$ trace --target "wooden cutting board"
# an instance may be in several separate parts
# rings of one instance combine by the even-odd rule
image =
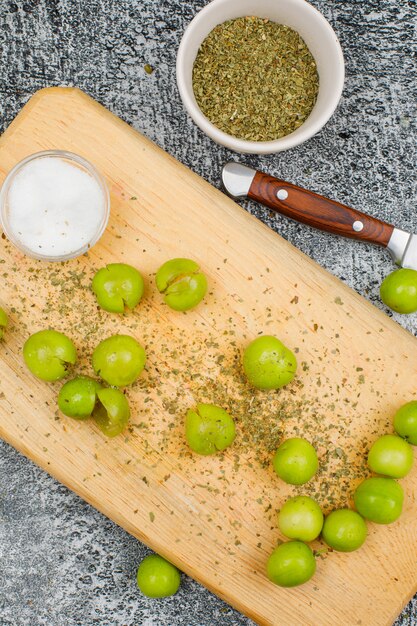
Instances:
[[[280,538],[275,514],[290,493],[315,493],[325,510],[348,502],[353,489],[365,473],[363,462],[370,442],[383,432],[390,432],[392,415],[401,404],[416,397],[417,341],[391,320],[222,194],[77,89],[52,88],[40,91],[28,103],[0,140],[0,171],[1,181],[16,162],[35,151],[52,148],[71,150],[91,160],[106,177],[111,193],[112,211],[109,226],[101,241],[87,256],[62,264],[48,264],[26,258],[1,238],[0,255],[2,279],[0,305],[10,312],[11,326],[0,348],[0,433],[3,438],[99,510],[258,623],[291,626],[389,625],[417,588],[417,518],[416,514],[417,468],[402,482],[407,495],[402,519],[387,527],[369,524],[369,537],[364,547],[354,554],[325,553],[319,557],[316,577],[300,588],[287,590],[276,587],[265,576],[266,559]],[[56,397],[59,386],[36,381],[22,363],[21,348],[29,334],[47,326],[66,331],[76,343],[81,358],[75,371],[91,372],[90,357],[94,346],[104,337],[116,332],[129,332],[145,345],[148,355],[147,371],[127,393],[132,408],[131,429],[114,440],[106,440],[89,421],[78,423],[57,413]],[[242,347],[259,333],[275,334],[297,353],[299,372],[297,381],[278,393],[249,390],[242,377],[239,363]],[[184,442],[183,421],[186,409],[198,401],[218,402],[237,418],[238,440],[224,455],[208,458],[191,455]],[[154,287],[153,276],[160,263],[177,255],[197,259],[208,275],[211,291],[203,304],[185,315],[167,309]],[[142,271],[147,283],[146,297],[134,312],[121,317],[99,311],[88,286],[96,268],[113,261],[132,263]],[[271,471],[270,456],[280,440],[295,433],[303,434],[317,446],[322,465],[318,477],[303,488],[288,487]]]

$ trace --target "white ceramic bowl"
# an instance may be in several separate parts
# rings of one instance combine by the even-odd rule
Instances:
[[[341,47],[334,31],[323,15],[305,0],[213,0],[198,13],[185,30],[177,55],[177,81],[180,94],[186,109],[196,124],[211,138],[218,143],[236,152],[258,154],[267,154],[283,151],[303,143],[317,133],[327,122],[336,108],[340,99],[344,82],[344,61]],[[207,119],[198,106],[192,89],[192,72],[195,59],[201,44],[215,26],[227,20],[244,16],[256,16],[287,25],[297,31],[305,41],[315,59],[319,76],[319,91],[316,103],[308,119],[293,133],[277,140],[264,142],[249,141],[236,138],[220,130]]]

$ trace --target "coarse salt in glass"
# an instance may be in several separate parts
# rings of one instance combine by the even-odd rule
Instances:
[[[33,154],[16,165],[9,173],[1,189],[0,196],[1,217],[3,229],[8,239],[18,248],[26,254],[34,258],[51,261],[63,261],[83,254],[95,244],[103,233],[107,225],[110,209],[109,193],[104,179],[90,163],[78,155],[66,151],[52,150]]]

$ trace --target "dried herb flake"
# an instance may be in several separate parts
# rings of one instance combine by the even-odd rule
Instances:
[[[319,80],[315,61],[304,41],[296,31],[287,26],[257,17],[243,17],[224,22],[215,27],[201,45],[193,67],[193,89],[199,107],[209,120],[224,132],[243,139],[257,141],[267,141],[274,140],[292,133],[307,119],[317,99]]]

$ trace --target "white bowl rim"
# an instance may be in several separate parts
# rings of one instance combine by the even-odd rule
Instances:
[[[343,53],[339,40],[333,28],[323,14],[306,0],[291,0],[294,4],[298,4],[303,9],[316,14],[323,26],[331,35],[336,53],[339,70],[334,84],[334,96],[327,106],[325,111],[316,122],[308,128],[303,130],[304,123],[294,132],[281,138],[270,141],[251,141],[237,138],[221,130],[211,122],[208,119],[194,102],[189,90],[186,86],[184,67],[189,41],[191,39],[194,28],[205,18],[207,13],[216,10],[217,6],[225,4],[234,0],[212,0],[195,15],[184,31],[177,54],[176,72],[177,84],[184,106],[193,120],[205,134],[218,143],[236,152],[255,154],[270,154],[286,150],[300,145],[318,133],[329,120],[338,106],[343,90],[345,78],[345,65]]]

